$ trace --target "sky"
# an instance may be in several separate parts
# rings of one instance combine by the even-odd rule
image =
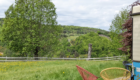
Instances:
[[[109,31],[110,26],[112,21],[115,17],[115,15],[119,13],[122,9],[123,8],[125,8],[130,5],[137,0],[51,0],[51,2],[53,2],[55,6],[57,15],[57,20],[58,24],[65,25],[69,25],[85,27],[91,27],[105,30]],[[0,18],[4,18],[5,16],[4,12],[9,8],[9,6],[15,2],[15,0],[0,0]]]

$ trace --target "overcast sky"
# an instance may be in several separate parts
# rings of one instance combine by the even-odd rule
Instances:
[[[91,27],[103,29],[109,31],[109,29],[111,22],[116,14],[123,8],[125,8],[137,0],[50,0],[55,4],[56,10],[57,16],[58,16],[57,20],[58,24],[65,25],[70,25],[86,27]],[[10,5],[14,3],[15,0],[0,0],[0,18],[4,18],[5,16],[4,12],[7,10]]]

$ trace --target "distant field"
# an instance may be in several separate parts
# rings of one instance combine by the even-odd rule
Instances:
[[[100,71],[106,68],[113,67],[123,67],[122,62],[118,61],[78,61],[73,61],[69,60],[71,61],[43,61],[27,62],[0,62],[0,80],[82,80],[81,76],[80,75],[77,70],[76,65],[78,65],[84,68],[90,72],[94,74],[99,77],[100,77]],[[101,78],[97,79],[100,80],[104,80]]]

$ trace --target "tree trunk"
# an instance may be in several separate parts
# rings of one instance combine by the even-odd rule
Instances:
[[[36,47],[34,54],[34,55],[35,58],[33,59],[38,60],[38,57],[39,47]]]

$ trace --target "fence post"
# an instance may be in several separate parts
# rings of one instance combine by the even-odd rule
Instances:
[[[7,55],[6,57],[6,62],[7,60]]]
[[[90,57],[91,59],[91,53],[92,45],[93,44],[89,43],[88,55],[88,59],[87,59],[88,61]]]

